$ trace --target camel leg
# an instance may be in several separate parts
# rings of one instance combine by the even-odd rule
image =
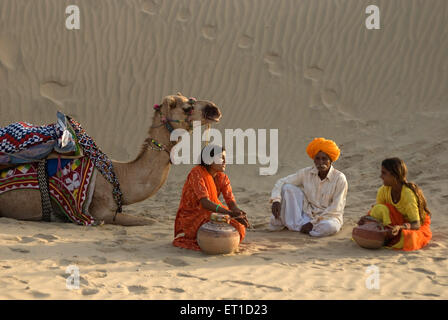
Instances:
[[[154,220],[147,219],[143,217],[128,215],[130,214],[121,213],[117,213],[115,221],[109,221],[108,223],[125,226],[141,226],[154,224]]]

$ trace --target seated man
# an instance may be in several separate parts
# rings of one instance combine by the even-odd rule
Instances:
[[[331,235],[336,233],[341,229],[343,222],[343,215],[348,187],[345,175],[333,167],[332,163],[338,159],[340,151],[334,141],[316,137],[308,146],[306,150],[310,158],[314,160],[314,166],[301,169],[296,173],[280,179],[276,183],[271,193],[272,213],[270,224],[270,230],[280,230],[286,227],[290,230],[297,231],[318,237]]]

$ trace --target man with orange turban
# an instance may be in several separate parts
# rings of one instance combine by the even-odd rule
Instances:
[[[280,230],[285,227],[290,230],[297,231],[318,237],[331,235],[336,233],[341,229],[343,222],[343,215],[348,187],[345,175],[333,167],[333,163],[339,158],[340,150],[334,141],[316,137],[308,146],[306,150],[309,156],[314,162],[314,166],[307,167],[299,170],[293,174],[278,180],[271,193],[272,213],[270,224],[270,230]]]

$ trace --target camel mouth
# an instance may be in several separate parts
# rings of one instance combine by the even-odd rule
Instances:
[[[217,123],[219,122],[221,117],[220,116],[218,117],[205,117],[205,120],[209,120],[206,122],[212,122]]]
[[[215,123],[219,122],[222,115],[220,111],[216,106],[209,104],[205,106],[202,111],[203,118],[208,122],[215,122]]]

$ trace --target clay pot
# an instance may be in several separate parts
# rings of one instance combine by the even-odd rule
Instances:
[[[197,233],[197,241],[201,249],[204,253],[211,254],[227,254],[237,251],[240,241],[240,236],[238,231],[231,225],[226,222],[217,221],[213,221],[213,220],[202,225],[199,229]]]
[[[375,222],[369,222],[362,225],[355,227],[352,232],[352,237],[356,243],[360,246],[364,248],[373,249],[377,249],[381,248],[384,244],[386,236],[386,231],[382,225],[382,224]]]

